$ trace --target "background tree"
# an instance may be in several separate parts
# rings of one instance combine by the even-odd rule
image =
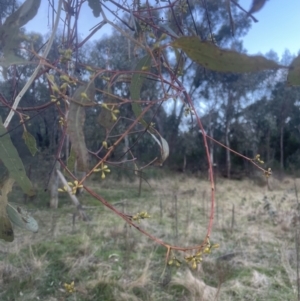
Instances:
[[[203,253],[210,253],[212,246],[209,239],[212,228],[214,212],[214,185],[212,165],[213,161],[209,151],[207,132],[214,133],[214,139],[224,140],[222,145],[225,149],[227,178],[231,176],[231,146],[238,146],[242,136],[240,127],[244,119],[242,113],[249,95],[259,88],[259,83],[269,74],[263,71],[283,68],[278,63],[262,57],[249,57],[245,55],[239,37],[249,29],[249,18],[236,2],[220,1],[185,2],[175,1],[163,6],[137,2],[120,4],[110,0],[111,7],[97,1],[87,1],[96,17],[101,16],[101,22],[83,39],[79,39],[78,21],[85,1],[58,1],[53,29],[46,46],[42,45],[42,39],[27,35],[20,36],[22,26],[34,17],[41,1],[26,0],[18,9],[7,18],[0,29],[1,46],[5,60],[1,60],[4,79],[13,87],[2,100],[4,107],[3,137],[8,135],[5,128],[20,132],[31,153],[37,147],[50,151],[54,158],[52,166],[59,162],[65,174],[53,168],[53,173],[59,176],[64,185],[59,191],[68,193],[79,214],[86,220],[86,216],[76,196],[82,188],[127,223],[165,248],[167,259],[174,252],[190,250],[194,254],[184,259],[196,268]],[[132,174],[140,173],[141,169],[136,163],[137,156],[144,168],[150,165],[162,166],[168,157],[171,148],[171,159],[180,163],[184,171],[188,155],[200,168],[209,169],[211,185],[211,210],[206,233],[202,242],[189,248],[172,245],[159,239],[140,227],[137,222],[150,216],[146,211],[130,215],[114,207],[89,186],[89,178],[99,172],[101,181],[105,180],[110,171],[131,164]],[[24,186],[22,179],[26,180],[27,186],[23,188],[25,193],[32,194],[32,185],[17,154],[12,160],[7,151],[1,158],[2,162],[17,160],[22,174],[13,172],[12,165],[6,166],[19,184]],[[87,44],[95,32],[108,25],[114,29],[113,37],[106,37],[93,44],[91,51],[87,51]],[[208,132],[199,118],[201,106],[208,109]],[[297,68],[290,68],[288,79],[290,84],[297,85]],[[235,152],[239,156],[256,166],[268,176],[270,172],[257,165],[253,159]],[[212,91],[216,94],[213,101],[218,105],[212,112],[213,105],[205,103],[205,96],[208,100]],[[63,31],[55,40],[56,31],[62,15]],[[31,107],[23,107],[26,96]],[[283,121],[287,114],[278,118],[283,129]],[[189,132],[184,133],[179,126],[189,128]],[[189,117],[191,121],[182,122],[183,116]],[[224,151],[219,153],[219,162],[223,159]],[[230,34],[236,34],[232,43],[229,39]],[[198,138],[204,143],[200,148],[197,144]],[[125,13],[121,17],[118,13],[119,8]],[[274,92],[274,101],[281,98]],[[203,153],[208,162],[204,164]],[[30,127],[34,120],[33,133]],[[53,46],[53,56],[49,53]],[[55,120],[55,126],[49,130]],[[19,81],[22,86],[15,85]]]

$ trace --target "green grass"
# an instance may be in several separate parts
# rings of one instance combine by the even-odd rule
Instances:
[[[0,300],[74,300],[78,301],[89,300],[179,300],[213,300],[220,282],[221,290],[218,300],[296,300],[295,289],[295,257],[293,228],[286,232],[284,224],[291,213],[296,198],[291,192],[278,211],[278,220],[275,224],[263,207],[263,198],[266,193],[264,189],[242,181],[234,182],[218,180],[217,194],[219,209],[215,221],[211,240],[222,246],[205,258],[197,270],[192,272],[183,257],[190,253],[174,253],[182,263],[180,268],[165,266],[166,248],[156,244],[132,227],[128,225],[99,202],[85,193],[80,198],[91,220],[88,224],[77,219],[73,227],[72,216],[74,210],[68,198],[62,195],[58,210],[53,211],[40,204],[46,204],[47,198],[40,192],[43,197],[40,203],[33,201],[27,206],[39,223],[40,228],[39,233],[33,234],[14,227],[16,239],[10,244],[0,241]],[[151,219],[141,221],[139,226],[169,243],[181,246],[199,244],[204,237],[209,215],[209,183],[195,179],[187,179],[180,176],[149,181],[151,187],[144,183],[142,197],[137,197],[138,182],[104,182],[100,185],[93,180],[89,185],[120,211],[132,215],[145,210],[151,214]],[[269,198],[273,200],[274,207],[278,207],[278,201],[290,187],[284,187],[272,192],[267,192]],[[67,293],[63,284],[75,282],[75,293]],[[176,239],[175,220],[174,194],[177,194],[177,221],[178,235]],[[235,204],[235,226],[231,229],[232,211],[232,204]],[[10,198],[18,199],[18,191],[11,194]],[[248,215],[254,215],[256,220],[248,219]],[[194,194],[188,191],[197,188]]]

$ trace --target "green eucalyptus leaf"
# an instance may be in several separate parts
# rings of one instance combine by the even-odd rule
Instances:
[[[25,25],[31,20],[34,18],[37,13],[41,3],[41,0],[26,0],[17,10],[8,17],[7,18],[4,24],[4,26],[12,26],[20,28],[21,27]]]
[[[262,8],[265,4],[267,0],[252,0],[252,4],[250,9],[248,13],[248,15],[255,13],[262,9]]]
[[[12,143],[9,135],[3,125],[1,117],[0,118],[0,159],[8,170],[10,175],[20,186],[24,192],[30,196],[33,196],[35,193],[32,185],[29,179],[26,174],[24,166],[19,156],[15,147]]]
[[[25,143],[27,146],[32,156],[36,156],[35,155],[38,150],[36,145],[36,141],[34,137],[26,130],[24,130],[22,138],[24,139]]]
[[[102,107],[99,115],[97,120],[99,121],[97,122],[107,130],[110,130],[114,124],[115,124],[116,120],[114,120],[111,111],[104,107]],[[109,104],[107,105],[110,109],[112,105],[112,104],[116,103],[117,104],[118,103],[118,99],[115,97],[113,95],[110,87],[108,87],[107,92],[108,93],[104,95],[104,104]]]
[[[0,66],[5,67],[14,64],[23,64],[28,62],[15,53],[19,46],[21,39],[19,35],[19,29],[33,19],[37,12],[41,3],[41,0],[26,0],[18,9],[7,18],[2,26],[0,26],[0,49],[3,53],[3,56],[0,60]]]
[[[18,65],[31,64],[31,62],[29,62],[11,52],[9,53],[8,53],[4,56],[0,58],[0,66],[1,66],[5,68],[9,67],[11,65]],[[7,78],[7,71],[5,70],[6,71],[2,71],[3,76],[6,80]]]
[[[23,229],[25,229],[35,233],[38,232],[38,225],[37,221],[21,208],[19,207],[15,208],[15,207],[8,203],[6,209],[7,214],[11,222],[17,226]]]
[[[138,117],[140,116],[142,112],[141,106],[139,103],[133,102],[139,100],[140,100],[140,94],[142,86],[146,78],[146,74],[144,73],[139,73],[137,72],[133,74],[130,87],[130,93],[132,101],[131,106],[136,118],[140,118],[140,121],[142,125],[146,128],[148,127],[148,123],[142,118]],[[149,70],[151,66],[151,57],[150,55],[146,55],[139,61],[135,69],[135,71],[149,71]]]
[[[204,42],[200,41],[197,37],[181,37],[174,41],[171,45],[176,48],[180,48],[193,60],[204,67],[211,70],[221,72],[231,72],[240,73],[255,72],[264,70],[269,69],[277,69],[282,67],[275,62],[271,60],[267,59],[262,56],[250,56],[234,51],[221,49],[212,43],[210,42]]]

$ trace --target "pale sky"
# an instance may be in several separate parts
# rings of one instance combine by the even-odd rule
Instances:
[[[247,50],[248,54],[255,54],[260,53],[264,54],[268,52],[272,49],[281,57],[285,49],[289,49],[292,54],[296,55],[300,49],[299,35],[300,33],[300,0],[268,0],[262,10],[253,15],[260,21],[257,23],[252,22],[252,26],[248,33],[244,39],[244,46]],[[43,0],[37,16],[33,20],[29,22],[26,28],[31,31],[41,32],[43,34],[50,30],[48,26],[48,1]],[[95,18],[87,3],[84,3],[84,18],[80,18],[79,23],[80,32],[82,33],[82,37],[86,36],[91,28],[101,21],[101,18]],[[239,4],[247,10],[250,8],[252,0],[240,0]],[[98,40],[104,32],[109,29],[107,25],[101,32],[94,37]],[[55,4],[57,5],[58,0],[55,0]]]
[[[272,49],[281,57],[285,49],[289,49],[291,53],[296,55],[300,49],[300,0],[269,0],[262,9],[262,10],[253,15],[260,21],[256,23],[252,22],[252,26],[248,33],[244,39],[244,46],[248,51],[248,53],[255,54],[260,52],[264,54]],[[240,5],[249,10],[252,0],[240,0]]]

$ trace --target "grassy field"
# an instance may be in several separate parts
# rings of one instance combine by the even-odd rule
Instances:
[[[271,191],[251,180],[233,181],[218,179],[216,194],[217,203],[213,231],[211,238],[212,242],[220,244],[220,248],[205,258],[195,271],[184,260],[185,254],[176,254],[183,264],[178,268],[165,265],[166,249],[157,245],[121,220],[97,201],[90,198],[86,193],[81,196],[81,200],[92,220],[89,224],[77,219],[74,226],[72,221],[74,209],[66,196],[62,195],[59,208],[56,212],[45,208],[48,197],[43,192],[39,192],[39,198],[26,206],[39,223],[40,231],[36,235],[15,227],[15,241],[11,243],[0,242],[0,300],[6,301],[19,300],[92,300],[122,301],[155,300],[204,300],[258,300],[297,300],[297,277],[296,270],[297,262],[295,237],[298,221],[298,207],[295,187],[300,187],[300,180],[286,179],[280,180],[271,179]],[[208,220],[210,201],[210,186],[207,181],[181,175],[175,175],[164,179],[150,180],[149,185],[143,184],[142,197],[137,197],[138,183],[104,181],[101,185],[97,182],[91,182],[89,186],[96,190],[119,209],[129,214],[146,211],[151,215],[150,219],[141,221],[140,226],[163,240],[181,246],[200,244],[205,236]],[[9,199],[22,201],[17,192],[13,192]],[[74,292],[69,292],[66,284],[74,283]]]

